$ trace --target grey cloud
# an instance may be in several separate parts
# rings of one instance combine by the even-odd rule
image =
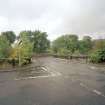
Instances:
[[[94,33],[104,33],[105,31],[105,22],[104,24],[105,20],[105,1],[103,0],[90,0],[86,1],[80,0],[79,1],[80,10],[76,16],[71,19],[71,15],[69,14],[66,16],[65,17],[63,23],[62,21],[62,25],[61,25],[59,30],[62,30],[62,33],[68,33],[66,32],[71,33],[69,32],[74,33],[76,33],[80,35],[85,34],[90,34],[91,32],[91,37],[93,32],[93,36],[94,38]],[[98,34],[99,37],[102,34]]]
[[[105,31],[105,23],[104,25],[105,19],[105,0],[0,0],[0,17],[3,17],[8,19],[8,26],[6,26],[6,29],[12,29],[16,31],[22,29],[27,25],[27,28],[29,23],[29,30],[35,23],[35,26],[38,26],[39,28],[45,26],[46,32],[48,27],[49,28],[50,38],[56,38],[58,34],[69,33],[74,33],[78,34],[82,36],[82,34],[96,33],[96,32],[100,33],[104,33]],[[5,28],[4,26],[3,29]],[[54,22],[55,20],[55,24]],[[19,26],[20,25],[22,26]]]
[[[10,19],[18,18],[25,19],[29,18],[30,19],[34,19],[40,17],[43,13],[47,11],[47,4],[46,0],[44,0],[44,4],[41,0],[38,1],[34,0],[2,0],[4,1],[0,3],[0,15],[8,17]]]

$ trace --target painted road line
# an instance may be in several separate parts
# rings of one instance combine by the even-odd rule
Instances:
[[[40,78],[44,78],[51,77],[51,75],[46,75],[48,76],[41,76],[29,77],[24,77],[16,78],[13,80],[22,80],[33,79]]]
[[[42,69],[43,70],[48,72],[47,68],[43,67],[41,67]]]
[[[40,76],[30,77],[24,77],[16,78],[13,80],[24,80],[33,79],[42,78],[55,77],[60,75],[51,74],[51,75],[44,76]]]
[[[80,86],[83,87],[89,91],[95,93],[97,95],[101,96],[105,98],[105,95],[101,92],[95,89],[90,88],[86,85],[84,83],[80,83]]]
[[[34,76],[30,77],[22,77],[16,78],[13,80],[22,80],[33,79],[42,78],[55,77],[61,76],[61,73],[57,72],[50,72],[50,75],[42,76],[36,76],[32,77]]]
[[[101,92],[97,90],[94,90],[92,91],[98,95],[105,97],[105,95]]]
[[[49,70],[45,67],[40,67],[45,71],[51,73],[52,76],[59,76],[63,75],[59,72],[53,71],[54,72],[47,71]]]
[[[90,88],[85,85],[84,83],[80,83],[80,86],[85,88],[89,90],[90,92]]]

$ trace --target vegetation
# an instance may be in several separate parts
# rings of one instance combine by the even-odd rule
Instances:
[[[16,36],[14,32],[12,31],[5,31],[7,32],[3,32],[2,31],[1,36],[5,36],[10,43],[10,44],[14,43],[15,39],[16,41]]]
[[[89,55],[90,59],[91,62],[95,62],[99,63],[101,62],[105,62],[105,39],[91,40],[93,39],[89,36],[84,36],[82,40],[79,40],[78,36],[74,34],[69,34],[63,35],[59,37],[50,44],[50,42],[47,38],[47,36],[48,36],[46,32],[42,32],[38,30],[34,31],[33,31],[27,30],[29,31],[21,31],[18,36],[17,38],[15,34],[13,31],[10,31],[2,32],[0,36],[0,59],[3,59],[8,58],[8,59],[17,61],[19,65],[21,65],[25,64],[30,63],[32,55],[35,54],[44,53],[48,53],[49,51],[53,52],[53,54],[61,55],[65,56],[80,55]]]
[[[23,42],[23,40],[27,40],[27,39],[31,42],[33,43],[33,52],[36,53],[45,53],[48,49],[50,46],[50,42],[47,38],[47,36],[48,36],[46,32],[36,31],[31,32],[33,31],[22,31],[22,33],[21,31],[19,35],[22,40]]]
[[[20,35],[20,37],[18,41],[18,45],[17,43],[15,48],[17,48],[18,49],[17,56],[19,59],[19,65],[30,63],[28,59],[31,59],[33,52],[33,42],[31,42],[31,40],[29,38],[28,34],[25,32],[21,32]]]
[[[78,48],[78,39],[77,35],[64,35],[58,38],[54,41],[53,42],[52,48],[54,53],[61,54],[71,54],[75,53],[75,52]]]
[[[87,36],[83,37],[83,39],[82,40],[78,40],[78,39],[77,35],[64,35],[58,38],[54,41],[53,42],[52,48],[54,53],[61,54],[62,54],[62,52],[65,54],[70,54],[68,55],[77,54],[88,54],[89,52],[92,48],[92,44],[91,37]]]
[[[9,42],[5,36],[0,36],[0,59],[7,58],[9,55],[11,51],[11,47]]]
[[[103,49],[99,49],[93,52],[90,56],[90,61],[94,63],[100,63],[105,62],[105,48]]]
[[[50,46],[50,42],[47,38],[47,36],[48,36],[46,32],[34,31],[32,34],[33,50],[35,53],[45,53],[48,49]]]
[[[53,53],[59,55],[59,56],[64,55],[88,55],[90,57],[90,61],[93,62],[99,63],[104,62],[105,62],[105,39],[103,39],[91,40],[93,39],[89,36],[84,36],[82,40],[78,40],[78,39],[77,35],[65,35],[61,36],[55,40],[53,41],[52,46]]]
[[[88,54],[92,49],[92,44],[93,46],[92,42],[91,37],[87,36],[84,36],[82,40],[79,41],[79,53],[82,54]]]
[[[90,61],[94,63],[94,62],[97,63],[105,62],[105,39],[98,39],[100,40],[96,40],[93,42],[94,44],[92,53],[90,55]]]
[[[0,59],[4,59],[6,58],[10,60],[9,62],[13,60],[13,59],[19,63],[19,65],[21,65],[26,64],[31,62],[31,58],[34,52],[35,53],[43,53],[47,52],[47,51],[50,46],[50,42],[47,38],[47,34],[46,32],[36,31],[21,31],[17,38],[16,37],[15,33],[12,31],[5,31],[7,32],[2,32],[0,36]]]

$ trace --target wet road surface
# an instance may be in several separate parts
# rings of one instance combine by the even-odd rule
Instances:
[[[20,71],[16,72],[10,72],[0,73],[0,105],[105,105],[105,65],[86,64],[85,62],[76,60],[68,61],[63,59],[48,57],[42,57],[44,58],[35,59],[33,64],[28,67],[24,68],[20,68]]]

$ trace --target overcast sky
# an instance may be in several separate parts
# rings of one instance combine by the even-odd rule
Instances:
[[[105,37],[105,0],[0,0],[0,32],[3,31],[12,30],[16,32],[17,34],[22,30],[40,30],[45,31],[47,32],[49,36],[47,37],[52,40],[53,40],[59,36],[66,33],[69,34],[74,33],[72,34],[77,34],[81,37],[84,35],[90,35],[94,38],[101,38]]]

